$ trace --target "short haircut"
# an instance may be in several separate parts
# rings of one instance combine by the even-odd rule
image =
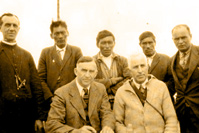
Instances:
[[[98,44],[100,40],[108,36],[112,36],[113,38],[114,43],[115,41],[115,37],[114,36],[110,31],[106,30],[103,30],[99,32],[96,38],[96,44],[98,48]]]
[[[56,21],[52,21],[50,26],[50,30],[52,34],[53,33],[53,29],[54,27],[58,27],[61,26],[66,28],[67,30],[67,26],[66,22],[62,21],[63,20],[60,20]]]
[[[82,56],[82,58],[81,56],[77,62],[77,64],[81,63],[90,62],[94,62],[94,59],[92,57],[88,56]]]
[[[174,30],[174,29],[182,27],[185,27],[190,35],[191,35],[191,32],[189,27],[185,24],[178,24],[180,25],[176,25],[172,30],[172,34]]]
[[[2,26],[3,22],[2,18],[5,16],[13,16],[17,18],[19,20],[19,18],[15,15],[11,13],[4,13],[0,18],[0,28]],[[19,22],[19,23],[20,23],[21,22]]]
[[[142,40],[143,40],[148,37],[152,37],[152,38],[156,43],[156,39],[153,33],[149,31],[146,31],[142,33],[139,37],[139,44],[141,44]]]
[[[143,57],[144,58],[146,63],[147,63],[147,61],[146,56],[142,53],[136,53],[131,55],[130,55],[128,59],[129,63],[129,67],[131,68],[133,64],[132,63],[133,60],[139,57]]]

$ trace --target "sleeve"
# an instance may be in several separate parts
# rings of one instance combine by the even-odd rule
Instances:
[[[121,91],[117,91],[115,98],[114,104],[114,108],[113,109],[116,121],[116,132],[119,133],[125,133],[126,131],[126,126],[124,124],[125,108],[124,102],[122,98]]]
[[[43,120],[45,119],[45,113],[44,113],[42,105],[43,105],[44,101],[44,97],[41,85],[40,79],[38,75],[38,72],[37,72],[35,64],[32,56],[30,56],[30,58],[29,65],[31,74],[30,75],[30,85],[33,95],[34,98],[36,102],[38,113],[38,119]]]
[[[100,112],[100,117],[102,118],[101,125],[102,123],[102,128],[106,126],[108,126],[114,130],[115,128],[115,120],[113,112],[111,109],[110,104],[108,100],[108,96],[106,91],[105,88],[102,88],[103,90],[102,102]]]
[[[55,91],[54,96],[52,99],[51,107],[49,112],[46,124],[46,128],[45,129],[46,133],[50,133],[54,132],[63,133],[69,132],[73,130],[74,130],[74,128],[68,125],[67,125],[63,123],[67,123],[65,122],[66,112],[66,107],[65,109],[66,105],[66,102],[62,95],[62,92],[60,91]]]
[[[165,121],[165,131],[163,132],[168,133],[176,133],[178,130],[178,122],[175,110],[172,102],[170,96],[168,89],[165,84],[165,88],[164,91],[165,89],[163,96],[163,102],[162,104],[163,114]]]
[[[80,58],[83,56],[81,49],[77,47],[76,58],[76,63],[79,59]]]
[[[44,96],[45,100],[47,100],[53,96],[52,92],[51,91],[46,82],[47,82],[47,70],[46,61],[46,57],[45,50],[42,50],[39,61],[38,66],[38,70],[39,76],[41,80],[42,90],[43,88]]]

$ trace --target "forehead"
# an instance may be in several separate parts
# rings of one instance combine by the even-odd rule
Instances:
[[[152,37],[148,37],[144,39],[143,39],[141,43],[148,42],[154,42],[154,41]]]
[[[100,42],[105,41],[114,41],[113,37],[112,36],[108,36],[106,37],[105,37],[101,39],[100,38]]]
[[[15,16],[5,16],[2,18],[3,24],[8,23],[13,23],[19,25],[19,21],[17,17]]]
[[[61,26],[55,27],[53,27],[53,32],[56,32],[67,31],[66,27],[59,25]]]
[[[146,64],[146,60],[144,56],[138,56],[134,58],[131,60],[131,67],[138,66],[142,64]]]
[[[93,60],[92,62],[85,62],[77,64],[77,68],[82,69],[92,70],[96,70],[97,69],[96,64]]]
[[[178,27],[176,27],[173,31],[172,36],[175,37],[185,36],[189,35],[189,32],[186,27],[182,26]]]

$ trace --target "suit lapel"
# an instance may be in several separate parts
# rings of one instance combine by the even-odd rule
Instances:
[[[189,68],[187,80],[188,82],[189,79],[196,67],[198,62],[197,61],[199,57],[197,51],[195,50],[197,49],[193,47],[195,46],[192,46],[191,50],[190,53],[191,51],[190,55],[190,59]]]
[[[171,61],[171,70],[175,83],[178,83],[176,84],[182,88],[182,85],[180,83],[175,70],[174,69],[175,62],[177,58],[177,56],[179,53],[178,51],[173,57]]]
[[[89,92],[89,101],[88,114],[89,118],[90,118],[94,109],[97,104],[97,103],[99,96],[99,92],[98,92],[96,87],[92,82]]]
[[[76,85],[76,80],[74,80],[72,81],[72,85],[73,87],[71,89],[69,93],[71,97],[70,96],[70,101],[71,103],[81,116],[84,120],[86,120],[86,116],[82,102],[82,98],[81,98],[80,94]]]
[[[71,48],[71,46],[67,44],[64,56],[61,66],[61,70],[62,70],[68,60],[72,53]]]
[[[156,66],[160,60],[160,57],[157,52],[153,59],[151,66],[149,70],[149,73],[151,73]]]
[[[54,47],[52,49],[52,55],[51,53],[52,57],[52,62],[54,62],[60,67],[61,66],[61,62],[60,58],[57,53],[56,46],[54,44]]]

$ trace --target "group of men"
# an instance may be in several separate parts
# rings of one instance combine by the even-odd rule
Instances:
[[[199,132],[199,48],[191,43],[192,36],[188,25],[178,25],[172,29],[172,38],[179,51],[171,58],[163,54],[157,53],[155,49],[156,41],[154,34],[149,31],[143,32],[139,38],[139,45],[143,49],[143,53],[135,54],[128,59],[113,52],[115,44],[115,37],[110,31],[104,30],[99,32],[96,39],[96,44],[99,49],[99,53],[92,57],[87,56],[83,56],[81,48],[67,44],[67,38],[69,34],[66,23],[60,20],[51,22],[50,28],[51,32],[50,36],[54,41],[54,46],[49,47],[42,50],[37,70],[31,53],[19,47],[16,41],[17,34],[20,28],[20,21],[16,15],[9,13],[5,13],[0,18],[0,30],[3,35],[3,39],[0,43],[0,111],[0,132],[4,133],[17,132],[25,133],[38,132],[44,132],[75,133],[91,133],[136,132],[140,133],[151,132],[169,132],[195,133]]]

